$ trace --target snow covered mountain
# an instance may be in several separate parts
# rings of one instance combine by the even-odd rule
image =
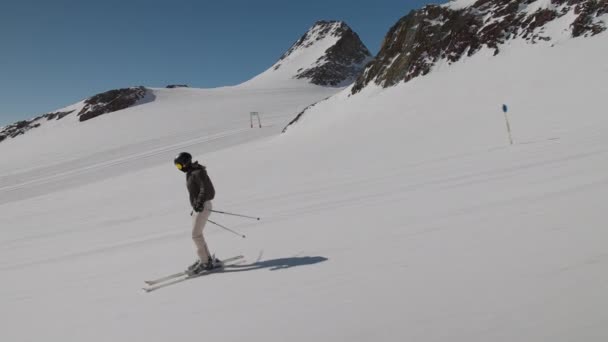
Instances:
[[[321,86],[346,86],[353,82],[359,75],[367,63],[372,60],[372,56],[357,34],[345,23],[339,21],[318,21],[298,40],[281,57],[270,69],[245,83],[271,82],[275,83],[293,79],[303,80]]]
[[[423,78],[395,79],[394,86],[370,81],[353,96],[352,88],[318,87],[303,79],[291,79],[293,70],[241,86],[216,89],[151,89],[156,100],[82,122],[72,114],[0,144],[0,320],[4,324],[0,335],[4,341],[163,341],[203,339],[213,341],[497,341],[606,342],[608,314],[608,257],[605,200],[608,196],[608,121],[604,102],[608,72],[608,31],[572,37],[573,11],[537,33],[560,32],[548,42],[539,38],[535,44],[521,35],[494,46],[484,44],[473,54],[464,53],[457,63],[440,58]],[[213,213],[210,219],[247,235],[245,240],[210,223],[204,230],[210,249],[221,258],[244,254],[245,263],[148,294],[141,291],[144,280],[180,271],[194,260],[190,211],[183,175],[170,163],[177,151],[188,150],[207,168],[216,190],[214,209],[262,217],[259,222]],[[453,1],[445,9],[477,13],[469,7],[508,1]],[[248,112],[259,109],[264,128],[250,129]],[[507,103],[514,144],[508,141],[502,105]],[[280,134],[284,124],[308,106],[295,125]],[[525,1],[517,5],[543,6],[551,2]]]
[[[327,90],[327,95],[337,92],[339,88],[351,84],[362,70],[366,63],[371,60],[371,55],[358,36],[346,23],[338,21],[319,21],[312,26],[271,68],[251,80],[232,88],[236,90],[246,88],[305,88],[309,85],[337,88]],[[33,129],[40,127],[49,121],[56,121],[72,117],[74,122],[82,122],[96,117],[154,101],[158,92],[166,92],[166,89],[151,89],[141,86],[114,90],[98,94],[73,105],[27,120],[22,121],[0,128],[0,143],[4,140],[20,136]],[[169,89],[183,88],[183,85],[169,85]]]
[[[444,63],[450,64],[475,54],[484,49],[491,49],[495,55],[499,53],[504,45],[516,40],[522,40],[530,44],[542,44],[552,46],[567,38],[593,36],[606,30],[606,21],[608,21],[608,0],[456,0],[444,5],[428,5],[405,16],[389,30],[379,53],[374,62],[367,67],[352,89],[352,93],[356,93],[370,83],[387,87],[429,73],[436,65]]]

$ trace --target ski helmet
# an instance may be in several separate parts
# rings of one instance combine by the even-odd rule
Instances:
[[[189,167],[192,161],[192,155],[186,152],[182,152],[174,159],[174,163],[176,167],[180,170],[185,172]]]

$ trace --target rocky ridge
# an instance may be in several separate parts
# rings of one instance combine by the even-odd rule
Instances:
[[[147,92],[146,88],[142,86],[136,87],[117,89],[98,94],[86,100],[83,109],[77,114],[79,117],[79,121],[86,121],[101,115],[128,108],[135,105],[146,96]]]
[[[510,40],[520,38],[532,44],[552,40],[555,27],[549,29],[549,24],[553,24],[566,31],[572,37],[593,36],[606,30],[605,18],[608,13],[608,0],[484,0],[472,1],[463,8],[451,5],[464,2],[458,0],[444,5],[429,5],[419,10],[415,10],[399,20],[389,31],[376,58],[357,79],[352,89],[353,95],[371,83],[384,87],[392,86],[400,82],[407,81],[419,76],[428,74],[436,63],[442,60],[452,63],[464,57],[473,55],[485,47],[494,50],[495,55],[500,53],[501,45]],[[558,19],[564,22],[557,23]]]
[[[128,108],[143,102],[146,97],[149,99],[153,96],[149,90],[142,86],[112,90],[97,94],[85,100],[79,105],[68,107],[67,109],[41,115],[30,120],[23,120],[7,126],[0,128],[0,142],[10,138],[14,138],[24,134],[32,129],[40,127],[44,122],[54,120],[59,120],[63,119],[71,114],[76,113],[79,121],[83,122],[105,114]]]

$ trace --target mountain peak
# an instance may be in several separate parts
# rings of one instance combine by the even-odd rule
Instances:
[[[278,69],[283,65],[281,63],[300,50],[311,48],[320,41],[326,39],[335,40],[341,37],[342,34],[348,30],[352,31],[344,22],[338,21],[328,21],[322,20],[316,22],[311,28],[284,53],[273,67],[274,71]]]
[[[343,86],[354,81],[364,67],[372,58],[370,52],[361,41],[358,35],[343,21],[327,20],[322,20],[317,22],[288,49],[271,68],[250,81],[259,80],[283,81],[293,79],[306,80],[313,84],[324,86]]]

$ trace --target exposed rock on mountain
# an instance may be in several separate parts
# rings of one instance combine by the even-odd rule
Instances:
[[[139,87],[135,87],[112,90],[98,94],[86,100],[85,101],[85,105],[78,114],[80,121],[85,121],[104,114],[113,112],[133,106],[140,100],[144,98],[146,94],[146,88],[141,86]]]
[[[548,41],[565,34],[571,37],[592,36],[606,30],[606,24],[602,17],[608,14],[608,0],[477,0],[457,0],[442,6],[432,5],[411,12],[400,20],[390,29],[374,62],[369,65],[355,83],[352,90],[354,95],[371,82],[384,87],[392,86],[402,81],[408,81],[415,77],[427,74],[438,61],[444,60],[450,63],[458,61],[464,56],[471,56],[484,47],[493,49],[495,54],[500,53],[501,45],[507,41],[518,38],[525,40],[532,44],[542,41]]]
[[[345,82],[352,82],[360,73],[367,62],[371,60],[371,54],[362,42],[357,34],[347,25],[343,22],[333,21],[318,21],[312,29],[303,36],[290,50],[300,48],[312,44],[313,39],[318,41],[327,37],[333,37],[337,38],[335,44],[326,50],[324,55],[318,58],[314,65],[304,70],[300,71],[295,77],[299,79],[308,79],[314,84],[328,86],[337,86]],[[281,59],[285,59],[284,55]]]
[[[20,121],[0,129],[0,142],[8,138],[14,138],[25,133],[31,129],[36,128],[40,126],[42,122],[52,120],[58,120],[72,113],[73,110],[69,111],[59,112],[45,114],[41,116],[35,118],[31,120],[26,120]]]
[[[25,133],[34,128],[39,127],[47,121],[56,120],[60,120],[76,112],[80,122],[85,121],[96,117],[100,115],[110,113],[152,100],[154,97],[148,89],[141,87],[135,87],[112,90],[98,94],[79,103],[68,107],[62,110],[42,115],[30,120],[25,120],[0,128],[0,143],[8,138],[14,138]]]

